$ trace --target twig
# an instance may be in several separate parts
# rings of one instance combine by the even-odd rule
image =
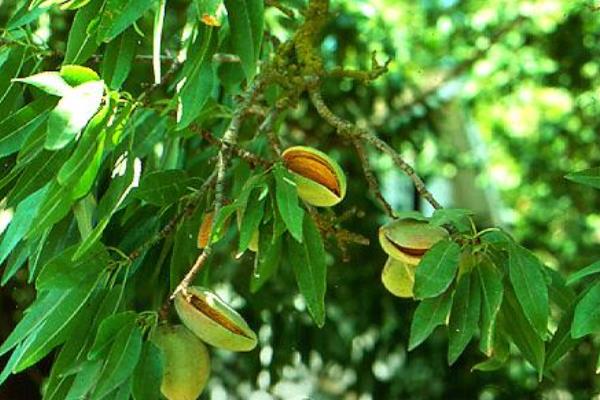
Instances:
[[[197,208],[199,203],[198,201],[207,191],[210,186],[213,185],[217,174],[214,171],[205,181],[200,188],[189,196],[189,198],[183,208],[154,236],[134,250],[128,255],[129,260],[133,261],[141,255],[143,251],[151,247],[155,244],[169,235],[179,224],[182,220],[194,213]]]
[[[265,5],[268,6],[273,7],[277,9],[289,18],[293,19],[294,17],[294,13],[292,9],[279,3],[279,1],[275,0],[265,0]]]
[[[444,208],[441,205],[427,189],[422,179],[418,176],[413,168],[390,146],[385,142],[367,130],[359,127],[333,113],[323,100],[321,95],[317,88],[310,91],[310,98],[320,116],[333,126],[340,135],[348,137],[353,140],[358,139],[373,146],[382,152],[389,155],[397,166],[412,180],[418,193],[436,209]]]
[[[390,217],[394,217],[394,212],[392,207],[386,200],[380,190],[379,185],[376,178],[371,170],[369,161],[367,157],[366,150],[363,143],[359,139],[353,138],[352,142],[355,148],[356,152],[360,159],[364,175],[370,189],[381,206]]]
[[[254,168],[258,166],[262,166],[268,168],[272,166],[273,162],[263,158],[243,148],[238,145],[230,145],[232,152],[237,156],[245,160]],[[202,130],[198,127],[194,125],[190,126],[190,130],[195,131],[195,132],[200,131],[200,133],[205,140],[214,145],[222,146],[223,143],[221,139],[216,137],[210,132],[206,130]]]
[[[392,59],[388,59],[384,64],[378,64],[376,57],[376,52],[373,52],[371,62],[371,70],[353,70],[345,69],[340,66],[326,72],[324,76],[338,78],[348,78],[360,81],[364,84],[367,84],[375,80],[384,74],[388,72],[388,67]]]
[[[277,136],[273,128],[274,123],[278,116],[280,111],[279,107],[273,107],[267,114],[267,115],[259,127],[257,135],[266,134],[270,144],[272,150],[275,155],[278,156],[281,154],[281,145]]]
[[[211,226],[209,236],[209,241],[188,272],[173,292],[169,298],[172,301],[179,292],[186,293],[187,289],[195,277],[201,269],[212,252],[212,234],[223,204],[224,178],[231,153],[231,149],[237,142],[237,138],[240,127],[247,110],[251,107],[262,88],[263,84],[262,76],[258,76],[247,90],[240,104],[236,107],[231,121],[221,141],[221,147],[217,158],[215,196],[213,213],[214,217]]]

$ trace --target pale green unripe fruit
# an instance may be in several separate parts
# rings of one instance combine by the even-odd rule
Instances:
[[[389,257],[385,265],[381,275],[381,279],[384,286],[389,292],[396,296],[404,298],[413,298],[413,290],[416,266],[410,265],[404,262],[395,259],[391,257]]]
[[[426,251],[430,249],[435,243],[448,237],[448,232],[440,226],[432,225],[427,222],[409,218],[395,220],[379,228],[379,241],[383,249],[389,256],[393,258],[411,265],[417,265]]]
[[[169,400],[196,400],[200,395],[206,386],[210,372],[210,360],[208,350],[199,338],[182,325],[162,325],[157,328],[152,337],[152,341],[161,349],[164,357],[163,372],[161,387],[161,393]]]
[[[257,345],[257,336],[238,313],[214,293],[201,287],[189,287],[186,294],[179,292],[175,298],[175,308],[181,320],[185,326],[203,341],[210,345],[232,351],[250,351]]]
[[[295,146],[287,149],[282,153],[282,158],[286,167],[294,176],[297,187],[298,195],[307,203],[314,206],[325,207],[332,206],[342,201],[346,193],[346,178],[344,173],[338,164],[326,154],[318,150],[304,146]]]

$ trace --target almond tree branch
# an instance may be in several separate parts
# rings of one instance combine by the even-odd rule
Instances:
[[[259,166],[267,168],[271,167],[274,163],[255,154],[237,145],[230,145],[232,153],[241,158],[250,164],[252,168]],[[206,130],[200,130],[200,133],[205,140],[213,145],[217,145],[222,146],[223,142],[220,138],[216,137],[210,132]],[[194,131],[198,131],[200,129],[196,126],[191,126],[190,130]]]
[[[392,147],[369,131],[358,126],[334,114],[324,101],[319,90],[315,88],[309,91],[311,101],[320,116],[336,129],[338,134],[348,137],[352,140],[359,140],[364,143],[368,143],[392,158],[393,162],[411,179],[418,193],[436,209],[442,209],[442,206],[427,189],[423,181],[414,170]]]
[[[227,167],[231,156],[232,146],[236,145],[239,130],[248,109],[252,106],[263,87],[264,81],[262,76],[257,76],[253,82],[248,88],[244,94],[240,103],[235,109],[233,116],[227,129],[221,140],[221,145],[217,159],[217,164],[215,169],[216,175],[215,197],[213,205],[214,215],[209,235],[209,241],[188,272],[170,296],[170,300],[173,300],[178,293],[182,291],[186,293],[189,286],[201,269],[212,252],[212,236],[216,221],[223,205],[223,197],[225,176]]]
[[[201,187],[190,195],[183,208],[171,218],[167,224],[155,235],[146,242],[131,252],[127,257],[132,261],[139,257],[143,252],[166,237],[172,232],[173,232],[182,220],[194,214],[195,210],[198,208],[199,200],[215,182],[216,174],[214,171],[204,182]]]
[[[364,175],[367,182],[370,190],[374,195],[376,199],[387,214],[389,216],[393,218],[394,216],[394,212],[392,207],[386,200],[380,190],[379,185],[375,176],[371,169],[369,161],[367,156],[365,147],[363,142],[362,142],[355,137],[352,141],[355,148],[356,152],[360,159]]]

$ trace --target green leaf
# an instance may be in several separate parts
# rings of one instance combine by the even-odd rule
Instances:
[[[109,42],[130,26],[155,4],[157,0],[132,0],[128,1],[116,0],[107,0],[102,13],[98,28],[97,37],[97,43]]]
[[[198,229],[203,213],[199,212],[191,218],[188,218],[181,223],[176,231],[171,256],[169,273],[170,285],[169,290],[172,292],[183,278],[198,255],[197,240]],[[170,247],[171,242],[168,242]]]
[[[431,224],[440,226],[449,224],[453,226],[460,232],[470,232],[471,228],[470,216],[474,215],[473,211],[466,209],[456,209],[447,208],[435,210],[430,220]]]
[[[506,361],[507,361],[510,355],[510,344],[505,337],[501,336],[496,340],[497,345],[495,346],[493,355],[488,359],[473,366],[471,370],[488,371],[493,371],[497,370],[506,365]]]
[[[28,137],[47,119],[49,110],[55,106],[55,99],[48,97],[42,97],[13,113],[0,122],[0,158],[11,154],[19,150],[25,142]]]
[[[98,380],[103,364],[101,360],[95,360],[93,361],[87,361],[81,365],[81,369],[78,373],[68,394],[65,400],[85,399],[88,393],[91,391]]]
[[[243,211],[239,228],[240,236],[239,241],[238,252],[241,253],[247,249],[254,235],[258,232],[264,215],[265,195],[264,191],[255,190],[253,195],[248,202]]]
[[[586,267],[575,272],[568,277],[567,281],[567,285],[572,285],[589,276],[594,275],[600,272],[600,261],[598,261]]]
[[[0,120],[5,118],[10,114],[17,99],[22,91],[22,85],[18,85],[12,81],[12,78],[17,78],[22,75],[28,75],[30,72],[30,64],[26,62],[28,53],[27,48],[19,46],[13,48],[2,68],[2,72],[0,75]]]
[[[42,151],[25,169],[15,184],[13,189],[8,196],[8,205],[12,207],[18,204],[31,194],[46,185],[52,180],[60,168],[68,157],[68,153],[66,150],[56,152]]]
[[[0,264],[4,261],[15,247],[23,238],[31,226],[35,218],[48,191],[48,187],[45,186],[24,199],[17,207],[9,226],[0,244]],[[2,286],[7,282],[3,278]]]
[[[137,314],[133,310],[111,315],[104,319],[100,324],[92,346],[88,353],[88,359],[93,360],[101,358],[108,349],[115,339],[118,333],[123,329],[131,329],[131,327],[135,325]]]
[[[505,300],[501,309],[500,315],[501,319],[501,326],[524,356],[538,372],[540,377],[543,372],[545,356],[545,345],[538,333],[527,319],[521,306],[518,302],[513,291],[508,287],[505,291]]]
[[[45,290],[62,289],[66,289],[77,286],[85,280],[96,280],[101,272],[108,269],[110,261],[110,257],[104,246],[98,245],[85,257],[73,262],[71,260],[78,248],[77,244],[68,248],[50,260],[42,269],[36,281],[36,289],[39,291]]]
[[[53,150],[57,150],[63,148],[75,138],[87,124],[99,108],[101,103],[104,90],[104,83],[101,81],[90,81],[82,84],[74,88],[67,94],[61,98],[57,105],[50,113],[48,120],[48,131],[46,140],[44,145],[46,149]]]
[[[460,252],[460,246],[456,243],[449,240],[441,240],[425,253],[419,264],[415,275],[414,294],[417,299],[436,297],[447,289],[452,282],[456,273],[458,267]]]
[[[97,146],[93,155],[93,157],[85,170],[80,176],[71,193],[71,198],[75,200],[82,197],[88,193],[96,181],[96,177],[101,166],[105,143],[106,131],[102,130],[97,138]]]
[[[61,10],[75,10],[80,8],[83,7],[88,4],[91,0],[66,0],[68,1],[60,0],[63,1],[60,7]]]
[[[27,235],[32,237],[41,234],[47,229],[59,221],[69,213],[73,201],[71,197],[71,188],[67,188],[62,186],[55,181],[52,181],[49,186],[47,193],[38,213],[33,222]]]
[[[88,251],[101,236],[104,230],[110,221],[111,216],[116,212],[131,190],[138,186],[141,172],[141,161],[138,159],[127,158],[123,155],[118,161],[113,172],[117,175],[113,179],[108,189],[100,201],[98,207],[98,216],[99,222],[88,237],[83,242],[73,257],[74,261],[79,258]],[[123,167],[126,170],[122,171]]]
[[[219,214],[214,222],[211,243],[215,243],[223,236],[228,226],[229,219],[234,212],[238,209],[237,200],[236,203],[231,204],[221,207]]]
[[[294,271],[300,292],[306,301],[308,310],[318,327],[323,327],[325,320],[325,302],[326,282],[327,272],[323,242],[320,233],[309,215],[306,215],[304,219],[304,240],[301,244],[289,236],[287,237],[288,255]]]
[[[250,286],[250,291],[255,294],[264,284],[268,280],[273,276],[279,265],[281,254],[283,241],[281,236],[273,236],[273,228],[269,225],[262,225],[260,229],[258,250],[255,256],[253,273],[251,277]]]
[[[114,400],[131,400],[132,380],[132,375],[129,377],[113,391],[107,396]]]
[[[150,341],[145,341],[140,358],[133,375],[132,386],[132,393],[134,400],[156,400],[160,399],[160,387],[162,382],[164,358],[162,352],[155,344]]]
[[[84,64],[94,52],[98,46],[94,39],[97,25],[93,22],[98,16],[100,9],[104,3],[104,0],[92,0],[86,6],[79,9],[75,15],[68,37],[65,57],[63,61],[64,64]]]
[[[167,126],[167,119],[158,115],[153,111],[145,110],[140,110],[133,115],[133,123],[135,135],[133,139],[133,155],[141,158],[145,157],[153,151],[155,145],[164,139],[165,133]]]
[[[32,242],[30,246],[29,241],[21,241],[13,250],[8,259],[2,275],[1,285],[5,285],[24,264],[27,258],[30,256],[31,248],[35,243]]]
[[[302,231],[304,216],[304,209],[299,205],[296,185],[292,176],[288,171],[278,164],[274,167],[273,172],[276,183],[276,199],[279,212],[288,230],[296,241],[302,242],[303,233]]]
[[[22,357],[23,353],[26,348],[26,343],[21,343],[13,352],[4,367],[4,368],[0,374],[0,385],[3,384],[10,375],[12,371],[18,362]]]
[[[142,345],[142,333],[140,328],[134,324],[119,331],[115,338],[103,368],[97,385],[93,393],[92,400],[101,399],[115,389],[131,376],[138,362],[141,353]]]
[[[420,302],[415,311],[411,324],[408,351],[412,350],[418,346],[429,337],[437,326],[445,324],[452,305],[452,291],[449,290],[438,296],[433,298],[428,298]]]
[[[16,78],[12,80],[15,82],[19,82],[31,85],[51,95],[62,97],[68,94],[73,88],[60,76],[59,72],[51,71],[46,71],[24,78]]]
[[[96,328],[93,323],[94,318],[98,310],[101,296],[95,296],[94,300],[91,304],[89,311],[80,315],[77,319],[73,327],[69,336],[52,365],[52,369],[46,385],[43,397],[45,399],[63,399],[67,397],[67,392],[73,382],[74,378],[71,374],[66,374],[67,371],[75,366],[81,365],[84,360],[87,349],[90,345]]]
[[[481,315],[480,350],[489,357],[494,350],[494,338],[496,334],[496,318],[501,306],[503,295],[503,290],[502,277],[500,273],[492,263],[487,260],[483,260],[481,264],[477,266],[474,272],[479,278],[481,290]]]
[[[593,188],[600,189],[600,166],[576,172],[566,175],[565,178],[574,182],[593,187]]]
[[[42,14],[48,10],[48,6],[35,6],[31,5],[25,5],[14,14],[10,19],[7,24],[7,29],[10,30],[16,29],[28,24],[38,19],[40,16]]]
[[[600,281],[597,281],[587,292],[576,305],[574,314],[573,323],[571,327],[571,336],[576,339],[592,333],[596,333],[600,331]]]
[[[84,83],[95,81],[101,81],[98,73],[90,68],[84,66],[71,64],[62,65],[59,72],[61,77],[70,85],[74,87],[78,86]]]
[[[217,47],[218,37],[215,28],[206,26],[199,27],[199,33],[197,39],[190,44],[189,51],[194,51],[193,55],[188,62],[192,64],[187,73],[185,82],[182,87],[179,94],[179,98],[181,105],[181,109],[178,115],[178,129],[182,129],[186,127],[196,119],[200,114],[211,94],[215,85],[215,71],[212,62],[212,57]]]
[[[577,345],[582,340],[573,339],[571,335],[571,330],[574,314],[574,304],[564,315],[563,315],[553,336],[546,349],[546,361],[544,367],[547,372],[558,363],[562,357]]]
[[[94,197],[91,194],[76,202],[73,207],[73,211],[81,238],[85,240],[91,233],[93,229],[93,221],[94,215],[96,208],[96,202]]]
[[[75,150],[67,161],[63,165],[60,169],[57,176],[57,181],[64,186],[71,185],[80,179],[85,173],[95,156],[99,145],[98,140],[104,136],[99,134],[104,129],[109,117],[109,112],[111,108],[110,104],[106,104],[90,121],[84,131],[79,141]]]
[[[242,66],[248,80],[252,79],[256,72],[257,63],[260,56],[260,50],[263,34],[264,2],[261,0],[224,0],[231,32],[232,42],[236,54],[240,57]]]
[[[477,330],[480,313],[481,295],[480,283],[475,273],[469,273],[459,277],[457,286],[453,298],[453,303],[450,315],[449,326],[448,364],[452,365],[462,353],[470,341]]]
[[[129,74],[135,57],[137,45],[137,35],[132,28],[129,28],[118,37],[107,44],[102,63],[102,78],[112,90],[117,90],[122,86]]]
[[[537,258],[530,252],[522,247],[515,245],[509,246],[509,277],[517,298],[523,309],[526,317],[541,338],[547,337],[547,326],[549,309],[548,302],[548,290],[542,270],[543,266]]]
[[[184,170],[163,170],[151,172],[143,176],[139,185],[132,194],[134,196],[154,205],[161,206],[168,206],[178,201],[184,196],[190,192],[191,181],[187,174]]]
[[[55,347],[61,344],[67,337],[70,332],[69,327],[73,325],[72,323],[78,316],[80,312],[85,312],[89,305],[88,300],[92,294],[94,289],[98,282],[97,280],[82,281],[79,286],[61,290],[66,296],[53,313],[45,315],[44,322],[31,336],[32,340],[29,343],[20,361],[12,371],[19,372],[36,363],[44,357]]]

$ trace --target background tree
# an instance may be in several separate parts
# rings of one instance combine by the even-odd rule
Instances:
[[[210,287],[239,312],[258,335],[258,348],[247,354],[210,348],[211,372],[205,398],[391,398],[512,397],[589,398],[596,392],[594,334],[600,329],[596,314],[600,294],[594,280],[598,226],[596,192],[563,179],[567,173],[573,181],[599,187],[594,166],[599,156],[596,145],[598,18],[593,2],[557,0],[513,1],[307,1],[209,0],[189,1],[2,1],[0,9],[0,258],[2,265],[3,356],[0,393],[6,398],[158,398],[158,377],[163,365],[149,340],[158,323],[180,323],[169,298],[192,284]],[[425,218],[433,215],[429,223],[449,229],[452,240],[437,243],[417,269],[414,300],[397,299],[384,289],[380,276],[387,257],[376,241],[378,228],[395,218]],[[312,207],[299,199],[280,152],[296,144],[323,151],[339,163],[347,178],[347,196],[333,208]],[[198,248],[198,231],[211,212],[203,250]],[[247,249],[257,228],[257,253]]]

